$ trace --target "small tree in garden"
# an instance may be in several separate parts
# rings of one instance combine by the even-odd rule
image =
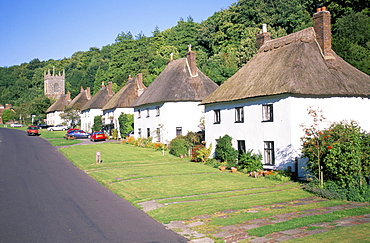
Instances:
[[[370,140],[369,135],[362,131],[358,124],[354,121],[348,122],[344,121],[330,125],[328,129],[319,130],[316,123],[309,128],[305,128],[305,135],[302,139],[303,144],[302,155],[309,159],[307,169],[319,178],[321,187],[323,187],[324,181],[334,181],[340,188],[346,188],[357,185],[361,185],[366,181],[363,179],[370,177],[369,166],[369,150]],[[317,112],[312,112],[313,117],[317,119]]]
[[[170,148],[169,153],[175,156],[179,156],[183,155],[183,156],[187,155],[188,151],[188,144],[186,140],[183,136],[179,136],[175,138],[170,142]]]
[[[122,114],[118,117],[119,127],[120,133],[123,138],[130,132],[134,130],[134,115],[130,114],[120,113]]]
[[[98,116],[95,116],[94,118],[93,131],[100,131],[102,127],[102,115]]]
[[[215,151],[216,155],[216,159],[220,159],[222,161],[226,161],[228,165],[228,167],[235,167],[236,165],[238,155],[238,151],[232,147],[231,140],[233,139],[228,135],[227,134],[222,137],[219,138],[217,142]]]

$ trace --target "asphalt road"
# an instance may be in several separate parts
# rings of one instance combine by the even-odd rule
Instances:
[[[126,242],[130,243],[139,242],[187,242],[186,239],[167,229],[162,225],[126,201],[120,198],[71,164],[56,148],[40,137],[30,137],[23,131],[0,128],[0,242],[54,242]]]

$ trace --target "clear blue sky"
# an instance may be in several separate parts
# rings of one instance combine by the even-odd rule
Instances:
[[[227,9],[235,0],[137,0],[130,1],[124,0],[0,0],[0,67],[19,65],[37,58],[43,60],[68,58],[77,51],[87,51],[91,47],[101,47],[114,43],[115,39],[119,33],[130,31],[134,36],[141,32],[147,36],[152,36],[152,32],[157,25],[161,31],[176,25],[180,18],[186,19],[190,16],[199,23],[222,9]]]

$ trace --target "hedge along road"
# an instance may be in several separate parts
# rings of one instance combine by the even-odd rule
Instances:
[[[40,137],[27,136],[26,132],[17,130],[0,128],[0,242],[7,242],[187,242],[187,240],[170,230],[165,229],[164,226],[110,191],[70,163],[59,151],[48,142]]]

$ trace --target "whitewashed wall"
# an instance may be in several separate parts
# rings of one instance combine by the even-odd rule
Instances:
[[[61,114],[65,113],[62,111],[53,111],[55,112],[48,113],[47,116],[47,124],[50,125],[57,125],[61,124],[65,122],[65,120],[60,117],[60,113]]]
[[[227,134],[233,138],[232,143],[237,150],[237,140],[246,140],[246,149],[252,149],[256,152],[264,153],[264,141],[274,141],[275,149],[275,167],[266,166],[266,168],[275,169],[290,166],[294,169],[293,162],[294,158],[299,157],[301,148],[300,139],[304,134],[302,125],[309,126],[312,124],[312,119],[308,114],[307,110],[311,105],[314,110],[321,109],[327,122],[322,124],[322,128],[328,127],[331,122],[338,122],[344,120],[356,120],[363,129],[370,131],[370,116],[367,111],[370,106],[370,99],[358,98],[335,97],[329,98],[304,98],[285,96],[276,96],[257,99],[250,99],[241,101],[227,102],[206,105],[205,111],[206,111],[205,121],[206,127],[206,140],[208,147],[211,143],[215,149],[216,139]],[[262,122],[262,104],[273,104],[274,122]],[[244,123],[235,123],[235,107],[244,107]],[[214,109],[221,109],[221,124],[214,124]]]
[[[116,108],[112,109],[106,110],[103,111],[103,115],[106,124],[109,123],[113,123],[116,130],[117,128],[118,132],[118,137],[121,138],[122,136],[120,133],[119,124],[118,120],[119,116],[123,113],[128,114],[134,114],[134,109],[132,108]],[[110,117],[113,117],[113,120],[110,119]]]
[[[81,129],[88,132],[91,132],[94,122],[94,117],[96,116],[103,115],[103,111],[100,109],[89,109],[81,112]]]
[[[160,128],[160,132],[161,136],[160,141],[163,143],[169,143],[172,139],[176,137],[176,127],[182,127],[182,135],[186,135],[189,131],[196,132],[200,131],[199,127],[201,118],[204,117],[204,106],[199,106],[199,102],[166,102],[164,103],[158,103],[150,104],[145,106],[135,107],[134,117],[135,135],[136,138],[140,137],[138,130],[141,128],[141,137],[147,137],[147,128],[150,128],[150,133],[153,138],[153,142],[157,142],[158,140],[156,133],[157,128]],[[159,117],[157,114],[156,107],[159,106],[160,112]],[[138,117],[138,110],[141,109],[141,118]],[[147,108],[149,108],[149,117],[147,117]]]

